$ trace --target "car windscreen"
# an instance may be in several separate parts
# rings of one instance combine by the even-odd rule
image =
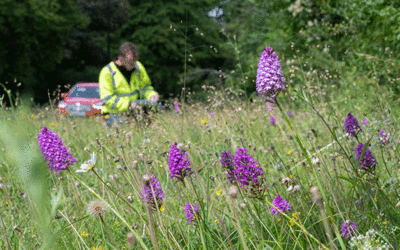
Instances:
[[[97,87],[89,87],[75,86],[70,92],[68,95],[68,97],[77,98],[75,97],[84,98],[100,98],[99,92],[99,88]]]

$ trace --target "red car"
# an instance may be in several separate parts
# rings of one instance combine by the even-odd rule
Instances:
[[[101,114],[102,103],[100,98],[99,89],[99,83],[76,83],[71,89],[68,93],[62,93],[63,100],[59,102],[58,107],[58,112],[63,115],[80,116],[91,116]]]

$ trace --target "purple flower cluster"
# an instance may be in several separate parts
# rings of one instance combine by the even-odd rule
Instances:
[[[389,143],[389,137],[388,139],[389,135],[385,132],[386,131],[382,129],[379,134],[380,138],[380,143],[383,145],[385,145]]]
[[[142,188],[141,193],[143,202],[148,203],[146,202],[153,201],[154,199],[153,192],[157,201],[161,201],[164,197],[165,199],[165,195],[161,187],[160,182],[156,179],[154,175],[151,175],[150,177],[150,181],[149,185],[144,185]]]
[[[261,56],[259,62],[257,71],[256,84],[256,89],[261,98],[265,101],[269,100],[273,102],[281,90],[286,89],[285,81],[281,70],[281,66],[278,57],[271,47],[266,47]]]
[[[288,115],[289,117],[293,117],[295,115],[290,111],[289,110]]]
[[[358,123],[357,119],[350,113],[349,112],[346,118],[344,124],[345,132],[353,137],[356,137],[358,132],[362,132],[362,130]]]
[[[370,168],[375,168],[377,164],[377,162],[375,158],[372,154],[372,153],[368,148],[368,147],[366,148],[362,158],[361,161],[360,160],[360,158],[364,149],[365,146],[366,145],[361,143],[360,145],[359,143],[356,149],[356,155],[357,163],[359,160],[361,162],[359,164],[360,168],[366,170],[370,170]]]
[[[56,133],[50,130],[46,127],[43,127],[38,136],[38,143],[43,156],[47,163],[48,167],[51,171],[56,170],[58,175],[62,171],[60,170],[66,169],[75,162],[77,162],[76,158],[73,158],[71,153],[69,149],[65,146],[63,142]]]
[[[175,103],[174,106],[175,111],[178,113],[180,112],[179,105],[178,103]]]
[[[343,223],[340,231],[342,232],[341,236],[344,237],[348,238],[347,239],[354,233],[354,229],[357,228],[357,227],[354,222],[352,222],[349,220],[348,220]]]
[[[365,119],[362,120],[362,125],[366,126],[367,125],[370,123]]]
[[[228,177],[229,182],[234,183],[232,182],[236,181],[235,175],[233,171],[234,170],[233,165],[234,165],[233,158],[233,157],[230,151],[229,150],[227,151],[223,151],[221,154],[221,163],[222,167],[227,169],[228,171],[227,175]]]
[[[186,217],[188,220],[187,224],[189,224],[191,222],[195,222],[197,221],[196,216],[200,216],[198,211],[200,207],[201,206],[193,205],[193,206],[189,203],[187,203],[185,207],[185,211]],[[196,215],[195,214],[196,212]]]
[[[280,213],[273,207],[274,206],[279,209],[282,213],[283,212],[287,210],[290,210],[291,208],[289,203],[279,195],[277,195],[273,201],[272,204],[273,206],[271,206],[271,213],[275,215]]]
[[[262,179],[260,179],[264,174],[258,163],[248,154],[246,152],[247,148],[239,148],[234,158],[234,166],[235,168],[233,172],[237,181],[241,182],[240,188],[246,185],[249,185],[251,182],[256,183],[260,181]]]
[[[175,142],[171,147],[169,155],[169,161],[168,165],[171,172],[170,177],[171,178],[175,177],[176,178],[180,181],[182,181],[184,177],[189,175],[192,172],[187,152],[180,152],[182,151],[177,148],[177,142]]]
[[[223,151],[221,154],[221,165],[225,168],[226,168],[233,165],[233,157],[230,151],[229,150],[227,151]]]
[[[270,116],[270,121],[271,125],[275,125],[276,123],[276,118],[274,116]]]

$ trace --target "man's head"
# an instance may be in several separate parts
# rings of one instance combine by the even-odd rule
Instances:
[[[119,54],[118,58],[122,65],[129,71],[133,70],[135,67],[137,59],[138,61],[139,54],[138,54],[136,46],[132,43],[128,42],[126,42],[122,44],[119,49]]]

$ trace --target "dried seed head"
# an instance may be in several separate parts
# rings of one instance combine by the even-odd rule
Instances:
[[[238,190],[237,186],[232,185],[229,189],[228,191],[228,195],[233,199],[237,198],[238,194]]]
[[[123,171],[123,168],[119,165],[116,166],[116,167],[118,171]]]
[[[85,146],[84,151],[89,152],[90,149],[87,147],[86,148]]]
[[[116,156],[116,157],[113,158],[114,162],[116,163],[120,161],[120,158]]]
[[[97,218],[101,216],[105,215],[109,208],[108,204],[102,200],[92,200],[87,206],[87,212],[91,215]]]
[[[132,164],[134,169],[137,170],[138,168],[138,161],[134,160],[133,159]]]
[[[133,199],[131,195],[130,194],[127,198],[127,200],[131,203],[133,203]]]
[[[151,178],[152,177],[148,174],[145,174],[142,178],[143,181],[146,186],[149,185]]]
[[[138,156],[141,161],[143,161],[145,157],[145,154],[144,153],[140,153]]]
[[[311,191],[313,198],[314,202],[317,202],[321,200],[322,198],[318,187],[314,186],[313,186],[310,191]]]
[[[291,184],[287,189],[286,191],[290,193],[293,191],[293,187]]]
[[[112,135],[109,133],[107,133],[106,136],[108,138]]]
[[[293,192],[295,193],[300,191],[300,186],[299,185],[295,185],[293,188]]]
[[[211,176],[209,177],[211,181],[215,182],[213,181],[215,181],[215,177],[213,175],[209,175]]]
[[[136,242],[136,238],[132,232],[128,232],[127,235],[127,241],[128,247],[132,247],[134,246]]]
[[[286,185],[288,187],[290,185],[294,184],[293,180],[291,178],[287,177],[286,177],[282,179],[280,183],[282,184],[280,185]]]
[[[246,205],[245,203],[241,203],[240,206],[240,207],[243,211],[244,209],[245,211]]]

